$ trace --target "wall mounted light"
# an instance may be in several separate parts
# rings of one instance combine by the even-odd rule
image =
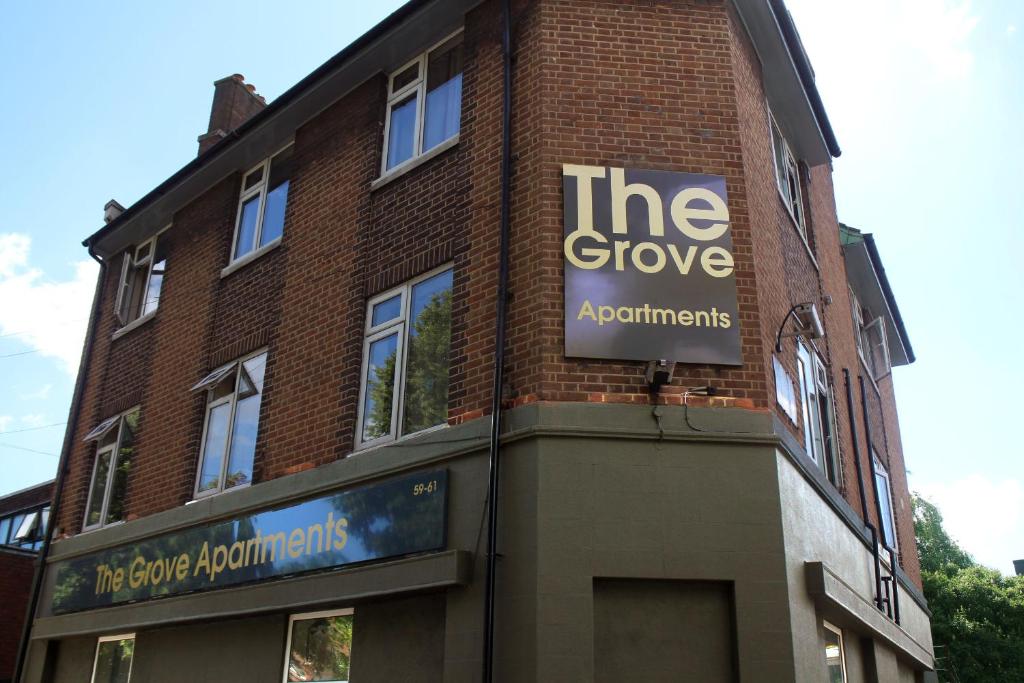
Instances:
[[[815,339],[824,337],[825,333],[815,305],[812,301],[793,305],[784,318],[778,331],[775,348],[776,353],[781,352],[781,341],[783,337],[803,336],[808,339]],[[791,332],[784,332],[787,323],[791,317],[796,321],[797,329]]]

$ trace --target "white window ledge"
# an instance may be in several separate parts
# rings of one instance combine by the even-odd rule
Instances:
[[[459,134],[457,134],[417,157],[408,160],[393,168],[371,183],[370,190],[374,191],[386,185],[446,151],[456,146],[459,142]]]
[[[271,242],[239,258],[232,262],[221,271],[220,277],[223,278],[240,269],[278,247],[283,239],[279,237]]]
[[[133,330],[143,325],[156,317],[157,310],[154,310],[128,323],[113,333],[112,340],[115,340],[127,334]]]
[[[240,484],[227,489],[220,490],[212,493],[207,493],[194,498],[186,502],[185,505],[190,505],[222,496],[232,493],[236,491],[248,488],[252,485],[252,481],[246,483]]]

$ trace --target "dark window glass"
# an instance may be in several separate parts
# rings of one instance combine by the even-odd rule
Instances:
[[[410,66],[400,73],[393,78],[391,93],[396,93],[419,78],[419,64],[417,63]]]
[[[394,383],[396,368],[398,341],[398,334],[395,333],[370,343],[368,355],[368,367],[366,379],[363,418],[363,440],[368,441],[389,434],[391,430],[392,410],[394,403]]]
[[[451,330],[451,305],[452,271],[448,270],[412,287],[409,327],[409,345],[406,369],[402,433],[407,434],[443,423],[447,420],[449,357]]]
[[[105,449],[98,452],[95,463],[94,468],[89,505],[86,515],[86,526],[94,526],[100,524],[102,520],[102,508],[106,492],[109,475],[110,461],[112,453],[112,449]]]
[[[135,436],[138,424],[139,412],[135,411],[122,417],[120,442],[117,454],[117,459],[113,475],[106,520],[107,524],[124,520],[125,503],[128,479],[134,452]]]

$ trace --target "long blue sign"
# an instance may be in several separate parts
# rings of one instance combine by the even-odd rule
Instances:
[[[54,564],[56,579],[52,605],[54,615],[134,601],[224,587],[416,553],[441,550],[445,547],[447,472],[442,470],[414,474],[232,519],[154,538]]]

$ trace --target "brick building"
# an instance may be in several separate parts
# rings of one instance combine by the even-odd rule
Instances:
[[[12,680],[16,657],[24,625],[29,596],[38,553],[41,548],[49,515],[50,505],[54,481],[49,481],[0,497],[0,683]]]
[[[839,152],[794,25],[780,0],[520,1],[510,6],[509,61],[503,50],[504,5],[493,0],[413,0],[268,105],[237,75],[216,82],[211,119],[197,158],[126,210],[108,203],[107,224],[83,243],[102,267],[61,467],[59,502],[22,681],[345,680],[476,681],[489,661],[497,680],[920,681],[932,664],[890,368],[913,361],[913,352],[872,236],[837,222],[829,163]],[[649,295],[687,301],[685,309],[596,305],[591,334],[586,309],[567,305],[585,280],[613,299],[619,278],[664,283],[675,268],[681,277]],[[489,552],[489,502],[498,510],[495,553]],[[499,448],[492,448],[493,403],[502,405]],[[622,233],[641,229],[650,240],[631,244]],[[720,305],[698,309],[714,285]],[[667,196],[648,183],[683,183]],[[569,344],[598,350],[569,355]],[[500,453],[500,479],[488,465]]]

